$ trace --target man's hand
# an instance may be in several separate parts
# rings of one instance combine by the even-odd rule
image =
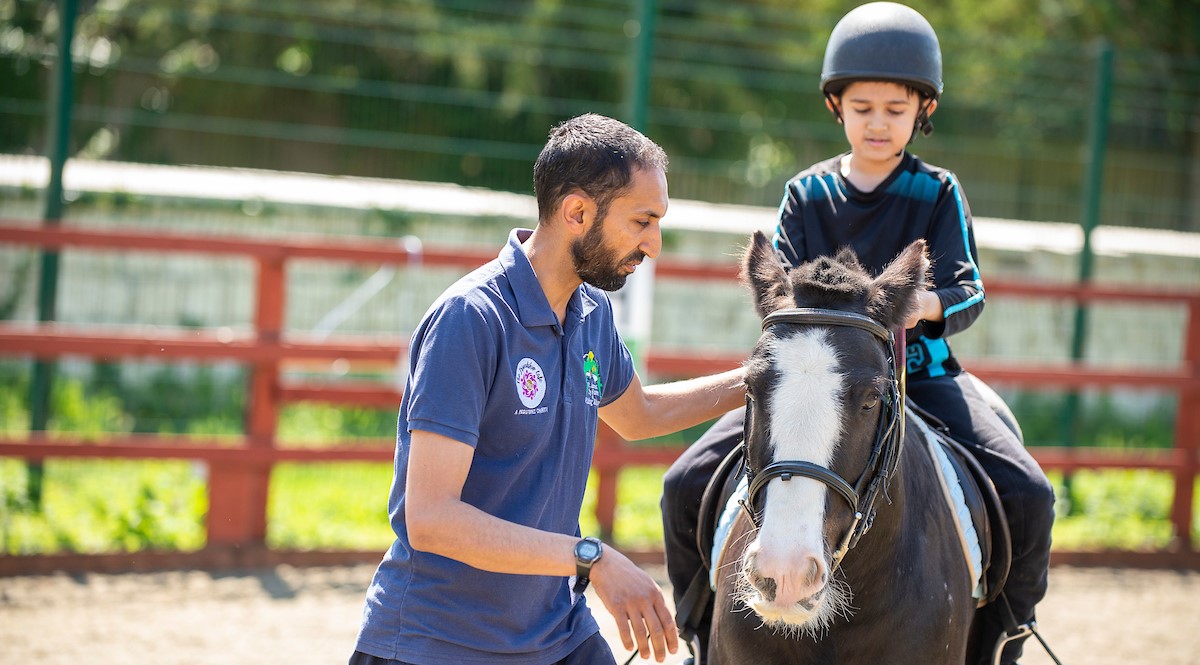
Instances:
[[[663,663],[668,653],[675,654],[678,650],[678,636],[673,617],[667,608],[662,593],[657,584],[649,575],[626,557],[605,544],[603,557],[593,567],[590,576],[595,591],[611,615],[615,618],[624,647],[631,651],[635,645],[642,658],[649,658],[652,648],[656,660]]]

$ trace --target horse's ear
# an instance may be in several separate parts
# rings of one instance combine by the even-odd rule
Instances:
[[[786,273],[776,251],[761,231],[755,231],[751,239],[751,243],[744,256],[741,274],[742,281],[750,287],[754,295],[756,308],[760,316],[764,318],[770,313],[787,306],[790,301],[791,289]]]
[[[874,292],[869,305],[869,314],[889,329],[894,329],[903,325],[910,313],[917,309],[917,295],[926,289],[930,267],[930,262],[927,255],[926,243],[923,239],[915,241],[906,247],[884,270],[874,281]]]

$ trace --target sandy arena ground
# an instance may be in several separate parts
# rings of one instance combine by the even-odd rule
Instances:
[[[365,588],[374,569],[369,566],[298,569],[287,567],[237,573],[175,572],[151,574],[18,577],[0,579],[0,663],[54,665],[85,663],[92,665],[286,663],[290,665],[345,663],[352,648]],[[1196,665],[1200,660],[1200,572],[1154,571],[1057,567],[1051,571],[1051,589],[1040,609],[1041,632],[1066,665]],[[604,610],[596,611],[621,663],[627,657]],[[1053,662],[1034,645],[1022,665],[1045,665]],[[661,580],[661,568],[649,571]],[[683,655],[667,660],[679,663]]]

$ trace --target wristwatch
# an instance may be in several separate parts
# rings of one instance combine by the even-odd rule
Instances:
[[[572,590],[577,595],[583,593],[589,584],[590,580],[590,572],[593,565],[600,560],[603,554],[602,542],[596,537],[587,537],[580,540],[574,548],[574,554],[576,561],[576,580]]]

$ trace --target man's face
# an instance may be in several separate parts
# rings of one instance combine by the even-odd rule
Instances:
[[[573,262],[578,275],[582,281],[607,291],[615,291],[621,288],[643,259],[656,257],[661,249],[661,232],[659,221],[666,213],[668,202],[665,173],[658,169],[635,169],[629,187],[624,194],[612,200],[604,217],[595,219],[589,229],[572,244]]]

